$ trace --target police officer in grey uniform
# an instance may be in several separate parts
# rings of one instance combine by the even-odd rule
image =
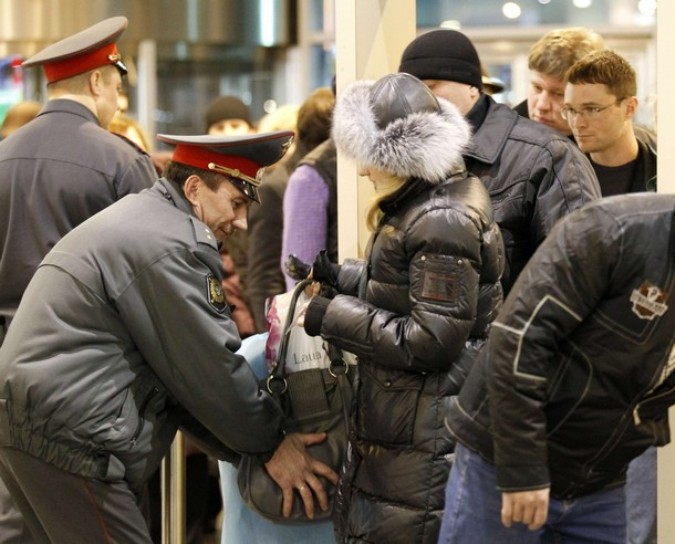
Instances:
[[[106,130],[117,108],[118,95],[125,69],[115,43],[128,24],[125,17],[113,17],[52,45],[25,61],[24,66],[42,66],[48,85],[49,100],[38,117],[13,133],[11,137],[0,142],[0,345],[28,283],[43,257],[63,235],[88,218],[124,196],[151,186],[156,176],[150,157]],[[32,542],[6,489],[0,480],[0,541],[6,544],[24,544]]]
[[[44,256],[62,236],[86,219],[128,194],[137,192],[152,185],[156,176],[150,157],[107,130],[109,124],[118,108],[118,95],[126,69],[114,43],[128,25],[126,17],[113,17],[52,45],[25,61],[22,66],[42,66],[48,83],[49,102],[36,118],[0,143],[0,330],[0,340],[14,313],[31,276]]]
[[[325,439],[325,434],[284,434],[284,419],[278,404],[259,385],[247,362],[235,353],[241,342],[221,287],[223,272],[217,245],[237,228],[244,228],[250,203],[256,200],[263,167],[279,160],[287,148],[292,137],[291,131],[234,137],[194,136],[160,138],[177,146],[165,176],[150,189],[124,198],[69,232],[45,257],[26,290],[0,352],[0,472],[37,542],[123,542],[129,544],[152,542],[137,502],[138,492],[167,452],[179,427],[217,458],[234,461],[240,452],[260,455],[286,496],[285,511],[290,512],[294,491],[298,492],[309,516],[313,516],[316,498],[321,509],[329,506],[319,475],[335,483],[338,475],[306,453],[305,446]]]

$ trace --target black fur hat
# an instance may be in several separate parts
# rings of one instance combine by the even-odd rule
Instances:
[[[410,74],[400,73],[386,76],[377,81],[356,81],[347,86],[339,97],[334,110],[332,136],[339,150],[362,165],[372,166],[405,178],[416,177],[431,183],[439,183],[445,180],[450,172],[463,163],[462,153],[470,138],[470,127],[457,108],[448,101],[435,97],[425,84]]]

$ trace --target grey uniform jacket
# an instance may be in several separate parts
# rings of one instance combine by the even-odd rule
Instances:
[[[38,117],[0,143],[0,316],[13,314],[29,281],[41,260],[63,235],[88,218],[124,196],[150,187],[157,177],[150,158],[100,126],[94,114],[84,106],[72,100],[56,99],[48,102]]]
[[[147,479],[166,452],[181,421],[176,414],[188,415],[226,447],[239,452],[268,453],[276,447],[282,436],[282,415],[274,400],[258,389],[257,381],[245,359],[234,354],[241,342],[221,290],[222,267],[213,233],[192,214],[187,203],[166,180],[159,180],[152,189],[124,198],[73,230],[47,255],[27,289],[0,352],[0,444],[13,447],[81,476],[106,480],[126,480],[134,488]]]

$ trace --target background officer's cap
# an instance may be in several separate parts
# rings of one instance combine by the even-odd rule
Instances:
[[[123,74],[127,74],[127,69],[122,60],[115,43],[117,39],[127,27],[128,21],[126,17],[116,16],[100,22],[76,34],[66,38],[47,47],[22,63],[24,67],[42,65],[48,82],[50,83],[69,78],[108,64],[116,66]]]
[[[203,170],[215,172],[225,176],[250,199],[260,203],[258,188],[265,168],[281,159],[291,144],[294,134],[290,131],[277,131],[275,132],[236,136],[178,136],[161,134],[157,136],[159,140],[176,146],[171,162],[177,162]]]

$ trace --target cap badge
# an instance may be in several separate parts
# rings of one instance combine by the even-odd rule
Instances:
[[[211,162],[207,165],[209,169],[239,179],[248,183],[255,187],[259,187],[262,181],[262,178],[265,168],[259,168],[256,173],[256,177],[254,178],[243,173],[238,169],[233,169]]]
[[[632,311],[641,319],[652,320],[656,317],[661,316],[667,311],[668,307],[666,303],[668,298],[667,293],[662,290],[658,287],[645,280],[640,287],[632,292],[630,299],[632,303]]]

